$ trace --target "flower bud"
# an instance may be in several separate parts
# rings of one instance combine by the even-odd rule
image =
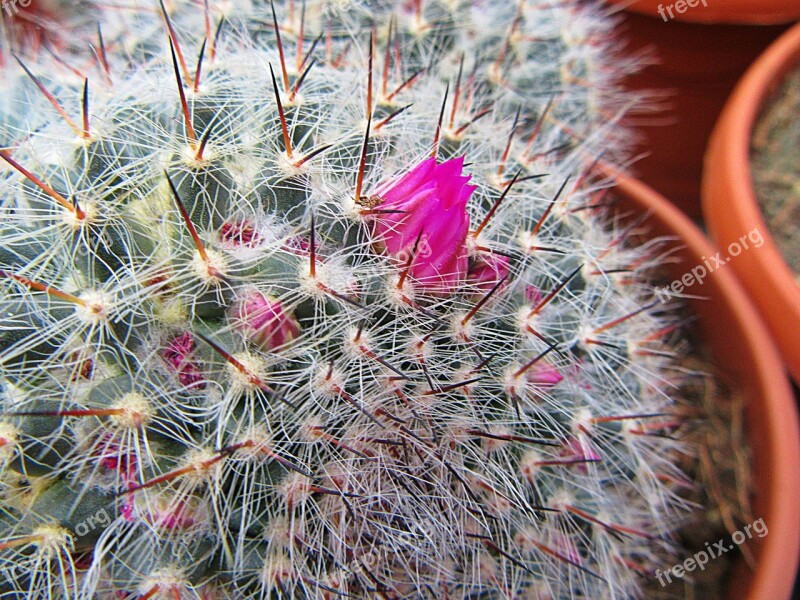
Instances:
[[[165,361],[172,372],[176,374],[181,384],[185,386],[199,389],[206,388],[205,378],[196,363],[191,356],[194,345],[194,339],[191,333],[187,331],[173,338],[162,352],[162,357]]]
[[[505,256],[493,253],[481,252],[471,260],[467,276],[467,283],[476,288],[481,292],[488,293],[499,281],[508,276],[509,272],[509,258]]]
[[[254,290],[248,293],[234,305],[232,317],[235,328],[254,344],[263,350],[273,350],[286,344],[299,335],[300,330],[297,321],[284,310],[280,302]]]

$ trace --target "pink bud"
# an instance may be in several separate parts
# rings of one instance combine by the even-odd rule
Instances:
[[[570,560],[575,564],[582,564],[582,558],[578,549],[572,538],[571,538],[561,531],[555,530],[550,532],[550,544],[560,555],[564,556]]]
[[[434,157],[421,162],[404,175],[379,185],[372,197],[380,201],[374,207],[377,212],[376,231],[378,241],[399,266],[404,267],[414,252],[413,260],[408,275],[428,291],[451,293],[465,278],[468,268],[468,254],[465,241],[469,228],[469,217],[466,211],[466,204],[476,187],[467,184],[471,177],[463,175],[464,156],[439,164]]]
[[[310,251],[311,245],[309,240],[304,237],[297,236],[287,239],[283,245],[283,249],[296,255],[306,257],[310,256]]]
[[[556,367],[551,364],[542,362],[537,362],[526,371],[526,378],[528,382],[536,385],[549,387],[558,384],[564,377]]]
[[[192,507],[184,500],[179,499],[174,501],[163,511],[157,511],[152,516],[152,523],[158,527],[173,531],[187,530],[197,523]]]
[[[480,252],[477,256],[473,258],[470,262],[469,270],[467,274],[467,283],[481,291],[487,293],[501,280],[509,275],[509,259],[505,256],[493,253]]]
[[[242,298],[233,308],[232,318],[235,326],[246,338],[262,349],[271,350],[283,346],[299,335],[300,330],[297,321],[285,311],[279,301],[272,299],[258,291],[251,291]]]
[[[224,245],[230,247],[244,246],[249,247],[255,247],[260,241],[260,235],[247,220],[235,220],[223,223],[219,232],[220,242]]]
[[[182,385],[202,389],[206,385],[204,376],[191,356],[194,345],[194,338],[190,332],[185,332],[172,339],[162,353],[162,357],[171,368],[171,371],[177,375]]]
[[[535,307],[542,300],[543,296],[541,290],[537,287],[530,284],[525,286],[525,296],[528,303]]]
[[[192,497],[187,497],[182,495],[169,499],[163,498],[153,498],[146,500],[127,494],[127,498],[120,511],[124,519],[129,522],[143,522],[160,529],[175,532],[186,531],[207,521],[208,516],[200,504],[194,501]]]
[[[116,440],[114,435],[110,432],[104,432],[101,436],[96,445],[91,449],[91,456],[96,459],[99,464],[106,469],[117,472],[120,476],[123,482],[128,483],[135,482],[136,478],[137,458],[136,454],[129,451],[124,450]]]
[[[574,469],[585,475],[588,471],[586,462],[593,462],[601,460],[602,457],[593,449],[588,439],[584,436],[572,437],[568,439],[560,454],[564,458],[575,461]]]
[[[134,508],[133,497],[131,494],[125,494],[123,497],[122,504],[120,508],[120,513],[127,522],[135,522],[134,512]]]
[[[589,461],[595,461],[601,458],[599,454],[593,449],[587,439],[583,436],[571,436],[567,441],[562,453],[563,456],[567,457],[576,458]]]

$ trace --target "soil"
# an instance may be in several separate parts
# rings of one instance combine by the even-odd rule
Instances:
[[[755,126],[751,141],[751,161],[755,191],[765,220],[776,243],[786,262],[795,274],[797,280],[800,285],[800,65],[787,75],[787,77],[763,110]]]
[[[703,571],[696,569],[682,578],[672,577],[672,582],[662,586],[655,577],[645,591],[645,597],[662,600],[722,600],[728,597],[729,572],[736,560],[742,559],[752,567],[754,560],[746,541],[741,545],[732,544],[731,535],[754,521],[750,506],[751,483],[750,456],[744,433],[744,406],[745,396],[726,384],[705,353],[703,341],[695,337],[690,343],[694,351],[681,362],[680,369],[690,374],[678,395],[677,413],[685,419],[686,426],[677,434],[695,453],[685,456],[680,465],[693,484],[683,496],[703,508],[693,512],[677,532],[676,541],[681,549],[673,563],[665,564],[662,572],[723,540],[730,552],[709,560]]]
[[[682,441],[686,452],[676,455],[675,461],[687,479],[680,495],[696,507],[679,525],[673,539],[677,549],[677,555],[666,554],[658,559],[663,562],[661,573],[722,541],[727,552],[709,560],[703,570],[695,569],[680,578],[673,576],[663,587],[654,573],[647,574],[648,581],[644,588],[644,598],[651,600],[724,600],[730,597],[730,572],[736,562],[742,560],[752,568],[756,565],[748,541],[738,544],[733,543],[732,535],[755,522],[750,503],[753,489],[750,452],[745,433],[745,394],[714,366],[708,343],[692,324],[696,318],[686,305],[677,309],[677,321],[686,324],[674,332],[670,343],[681,357],[675,365],[675,381],[679,382],[673,412],[679,425],[668,434]],[[653,288],[669,285],[664,273],[653,273]],[[638,242],[643,243],[648,237],[644,233]]]

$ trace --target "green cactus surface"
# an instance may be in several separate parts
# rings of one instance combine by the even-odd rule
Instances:
[[[664,258],[658,243],[628,244],[640,223],[616,224],[607,210],[610,184],[597,164],[626,161],[629,142],[620,121],[635,99],[618,91],[618,79],[634,65],[617,56],[612,20],[601,7],[580,1],[253,2],[79,3],[100,24],[58,56],[4,40],[5,99],[0,115],[0,320],[0,598],[325,598],[632,598],[675,549],[671,534],[691,507],[679,494],[685,480],[676,464],[685,447],[670,435],[670,413],[679,379],[675,313],[653,299],[649,278]]]

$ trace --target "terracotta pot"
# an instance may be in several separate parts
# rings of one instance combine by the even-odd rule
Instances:
[[[693,218],[700,215],[700,187],[703,155],[714,124],[727,98],[746,69],[768,45],[786,29],[787,25],[751,26],[739,24],[703,24],[687,22],[683,17],[701,17],[718,13],[709,13],[712,7],[748,4],[762,6],[762,0],[742,1],[708,0],[708,8],[700,6],[688,10],[679,18],[665,23],[656,10],[660,2],[650,0],[629,6],[622,14],[621,37],[628,41],[628,54],[649,49],[658,63],[647,67],[641,72],[624,78],[623,85],[633,92],[654,91],[660,98],[661,112],[630,117],[626,123],[642,138],[635,151],[647,154],[632,166],[632,173],[662,193]],[[800,0],[791,0],[796,18],[800,18]],[[612,4],[625,7],[631,0],[612,0]],[[777,21],[786,21],[790,17],[785,13],[776,13],[785,17]]]
[[[630,11],[659,18],[665,21],[670,20],[670,13],[676,19],[687,22],[700,23],[719,23],[768,24],[784,23],[800,19],[800,4],[795,0],[611,0],[611,3],[624,7]],[[671,12],[666,7],[671,7]]]
[[[729,263],[759,308],[782,352],[785,362],[796,381],[800,383],[800,289],[791,270],[783,259],[764,221],[753,187],[749,157],[752,130],[762,107],[790,69],[800,63],[800,23],[771,46],[752,66],[736,88],[715,128],[706,158],[703,182],[703,210],[710,232],[723,252],[731,244],[757,227],[765,241],[761,247],[744,251]]]
[[[716,367],[735,388],[747,394],[746,417],[748,440],[752,450],[754,488],[753,509],[755,519],[763,518],[769,533],[762,538],[752,538],[756,567],[751,571],[741,560],[736,564],[728,586],[728,599],[781,600],[790,598],[800,555],[800,430],[795,399],[788,379],[780,364],[778,353],[755,309],[730,269],[722,269],[711,274],[694,294],[705,298],[690,299],[691,308],[698,316],[699,332],[710,346]],[[648,223],[654,235],[666,235],[678,238],[680,264],[665,265],[673,279],[678,279],[702,262],[702,257],[713,255],[715,250],[698,228],[674,206],[647,186],[633,179],[621,177],[617,190],[624,198],[624,207],[638,214],[649,210]],[[711,545],[718,540],[708,540]]]

